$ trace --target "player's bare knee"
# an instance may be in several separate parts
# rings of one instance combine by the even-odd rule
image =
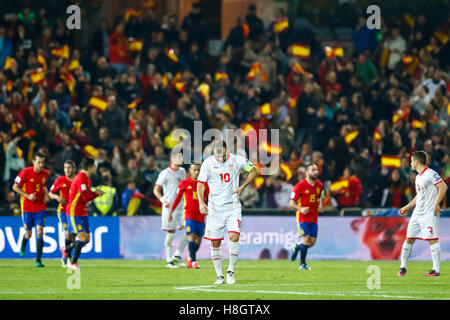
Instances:
[[[239,238],[240,234],[234,233],[230,233],[229,236],[229,240],[232,242],[238,242],[239,240]]]
[[[413,244],[415,241],[415,239],[406,239],[406,243],[409,244]]]
[[[28,239],[30,239],[32,234],[32,231],[31,230],[27,230],[25,233],[25,237]]]
[[[428,241],[430,246],[434,244],[438,243],[438,240],[430,240]]]
[[[220,248],[221,244],[221,240],[212,240],[211,243],[211,247],[216,248]]]

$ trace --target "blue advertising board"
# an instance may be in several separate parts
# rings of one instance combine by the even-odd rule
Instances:
[[[106,258],[120,258],[120,254],[119,247],[120,243],[119,230],[119,217],[90,217],[89,220],[91,231],[91,241],[82,248],[82,257],[99,259]],[[19,258],[19,252],[22,238],[25,232],[21,217],[0,217],[0,258]],[[52,216],[46,218],[46,225],[44,231],[44,239],[43,258],[57,258],[61,257],[60,247],[64,247],[65,243],[65,236],[57,217]],[[35,258],[36,246],[35,228],[33,228],[33,233],[31,238],[27,245],[25,258]]]

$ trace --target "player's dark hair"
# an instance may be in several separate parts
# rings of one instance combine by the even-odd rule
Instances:
[[[427,153],[425,151],[421,150],[413,152],[412,157],[417,160],[418,160],[420,164],[425,165],[427,162]]]
[[[42,153],[38,152],[33,155],[33,160],[36,160],[38,158],[44,158],[45,160],[46,156]]]
[[[66,163],[71,165],[74,169],[76,169],[76,165],[74,161],[69,159],[70,160],[67,160],[63,163],[66,164]]]
[[[81,163],[81,167],[83,170],[87,170],[93,166],[95,166],[95,162],[94,159],[90,158],[84,158]]]
[[[306,172],[309,168],[310,167],[315,165],[315,163],[311,162],[305,165],[305,167]]]
[[[227,145],[225,140],[215,140],[213,144],[213,150],[221,148],[220,149],[224,148],[223,149],[227,150]]]

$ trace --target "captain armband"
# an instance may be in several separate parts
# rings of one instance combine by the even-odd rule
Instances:
[[[249,172],[253,169],[254,165],[254,164],[249,161],[248,161],[246,165],[243,170],[246,172]]]

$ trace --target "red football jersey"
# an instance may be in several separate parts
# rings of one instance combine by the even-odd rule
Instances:
[[[184,205],[183,210],[184,216],[184,220],[191,219],[201,222],[205,222],[205,215],[201,214],[199,208],[199,204],[197,192],[197,186],[198,180],[194,181],[191,177],[187,178],[187,179],[180,181],[178,188],[178,192],[176,197],[171,207],[172,211],[176,209],[184,193]],[[209,188],[207,182],[205,185],[204,198],[207,199],[209,192]]]
[[[323,183],[318,180],[315,181],[314,185],[309,184],[306,179],[296,184],[291,195],[291,200],[297,201],[298,205],[301,207],[307,207],[310,209],[306,215],[301,213],[297,210],[296,214],[298,222],[304,222],[317,223],[318,217],[318,208],[323,190]]]
[[[67,178],[68,177],[64,175],[56,179],[50,189],[50,192],[57,194],[59,190],[59,196],[67,200],[68,202],[71,183],[72,181]],[[66,213],[67,202],[65,205],[59,204],[58,209],[62,212]]]
[[[23,212],[31,213],[46,210],[46,202],[44,201],[46,184],[48,180],[49,176],[49,171],[44,169],[40,173],[36,173],[32,166],[21,170],[18,175],[15,179],[15,183],[17,183],[22,190],[28,194],[36,193],[36,200],[32,201],[20,195],[21,208]]]
[[[96,193],[92,192],[91,187],[91,181],[89,177],[82,171],[76,175],[72,181],[70,188],[69,199],[67,205],[67,209],[66,214],[73,216],[87,216],[87,203],[93,200],[97,197]]]

